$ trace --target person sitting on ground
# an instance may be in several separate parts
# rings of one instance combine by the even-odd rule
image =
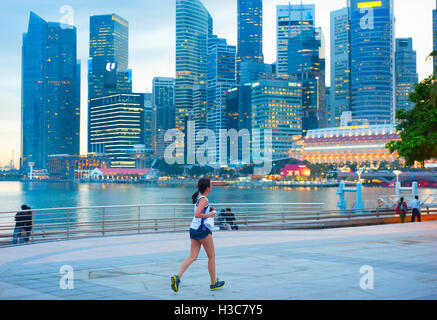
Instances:
[[[382,198],[378,198],[377,203],[377,207],[378,211],[383,211],[389,209],[389,207],[384,201]]]
[[[399,215],[401,219],[401,223],[403,223],[405,222],[405,218],[408,212],[408,208],[406,202],[404,202],[404,197],[401,197],[397,205],[396,210],[396,214],[398,214]]]
[[[232,213],[230,208],[227,208],[226,211],[226,217],[225,219],[228,225],[230,226],[230,230],[237,230],[239,229],[238,225],[235,224],[235,219],[236,221],[235,215]]]

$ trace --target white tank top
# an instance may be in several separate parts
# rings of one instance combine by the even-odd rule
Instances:
[[[200,226],[202,231],[206,231],[206,226],[204,225],[204,221],[208,218],[198,218],[194,216],[190,228],[195,230],[199,230]],[[209,202],[207,198],[204,196],[200,194],[199,194],[196,202],[194,205],[194,213],[195,215],[198,205],[198,204],[201,198],[205,198],[207,201],[207,206],[202,210],[202,214],[209,214],[210,212]]]

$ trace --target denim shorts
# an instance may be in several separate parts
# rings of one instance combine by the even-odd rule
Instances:
[[[201,240],[205,238],[210,234],[212,234],[212,233],[207,227],[205,231],[199,230],[197,230],[190,228],[190,238],[194,240]]]

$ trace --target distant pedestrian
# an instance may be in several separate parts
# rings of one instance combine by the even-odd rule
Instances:
[[[412,218],[411,222],[415,222],[415,219],[417,216],[418,222],[421,222],[421,211],[419,197],[417,196],[415,196],[411,203],[412,213]]]
[[[24,242],[24,238],[23,234],[25,230],[24,228],[25,226],[26,215],[24,211],[19,211],[15,216],[14,221],[15,219],[15,228],[14,228],[12,244],[16,244],[19,242],[20,244]],[[22,210],[27,210],[27,205],[23,204],[21,207]]]
[[[27,210],[23,215],[23,231],[25,235],[24,236],[24,242],[26,243],[30,242],[30,237],[33,225],[33,212],[31,211],[31,207],[30,207],[26,205],[25,211],[26,210]]]
[[[405,218],[407,214],[408,210],[408,208],[406,202],[404,202],[404,199],[405,198],[401,197],[397,205],[396,210],[396,214],[398,214],[399,215],[401,219],[401,223],[403,223],[405,222]]]
[[[224,287],[225,283],[224,281],[219,281],[216,279],[215,262],[215,252],[213,239],[211,229],[213,229],[213,219],[216,214],[216,210],[214,207],[210,206],[207,197],[210,193],[212,189],[212,184],[210,179],[205,177],[198,180],[198,190],[192,195],[192,202],[194,205],[194,217],[189,232],[190,232],[191,246],[190,255],[183,262],[180,267],[178,274],[171,277],[171,287],[175,292],[179,292],[179,286],[182,276],[188,267],[197,259],[197,258],[202,245],[208,257],[208,269],[211,281],[210,290],[215,290]]]

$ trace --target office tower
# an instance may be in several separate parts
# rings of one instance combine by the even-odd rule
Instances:
[[[309,28],[296,35],[289,38],[288,43],[289,56],[288,61],[288,73],[290,78],[294,81],[299,81],[302,85],[302,127],[304,136],[308,130],[326,127],[326,105],[325,82],[325,59],[322,59],[320,52],[322,45],[322,33],[320,28]]]
[[[157,154],[159,158],[163,158],[166,146],[170,143],[165,143],[164,139],[166,131],[175,128],[175,78],[157,77],[153,78],[153,104],[155,116],[156,130],[156,144]]]
[[[252,92],[251,96],[252,106],[252,129],[260,129],[261,153],[265,153],[264,140],[264,129],[272,129],[272,159],[275,160],[289,158],[289,152],[291,148],[294,136],[302,135],[302,88],[300,83],[283,80],[261,80],[260,82],[252,84]]]
[[[313,29],[315,25],[315,4],[305,5],[302,4],[298,5],[288,5],[281,5],[277,6],[277,77],[287,79],[289,78],[288,69],[288,39],[306,30]]]
[[[332,95],[331,87],[326,86],[326,121],[327,127],[330,127],[332,122],[332,119],[334,111],[332,105]]]
[[[418,82],[417,65],[416,51],[413,50],[413,38],[398,38],[396,41],[395,66],[396,72],[396,109],[412,109],[415,104],[409,101],[409,96],[414,90],[414,85]]]
[[[240,84],[242,85],[250,83],[256,82],[261,79],[272,80],[276,80],[276,74],[275,65],[271,64],[266,64],[262,62],[241,62],[240,67]]]
[[[22,57],[22,105],[21,109],[22,129],[21,172],[25,174],[29,173],[29,164],[36,169],[45,169],[49,154],[79,154],[80,114],[80,100],[78,86],[78,66],[76,50],[77,46],[76,30],[74,26],[51,22],[47,22],[31,11],[29,20],[28,31],[23,34]]]
[[[394,104],[394,15],[393,0],[385,0],[370,2],[363,2],[359,0],[351,0],[351,87],[352,91],[351,108],[354,119],[366,119],[372,124],[381,124],[393,122],[395,115]]]
[[[206,85],[207,77],[207,44],[208,38],[212,36],[213,30],[213,22],[210,14],[199,0],[176,0],[176,97],[175,124],[176,128],[185,131],[185,127],[186,119],[193,107],[193,88],[197,85]]]
[[[263,5],[262,0],[238,0],[238,42],[237,65],[237,83],[240,84],[240,64],[243,62],[257,62],[262,63],[264,62],[263,51]]]
[[[153,150],[153,154],[156,150],[156,137],[155,130],[156,126],[154,109],[153,104],[153,93],[145,93],[144,96],[144,140],[143,144],[145,145],[145,149],[149,150]]]
[[[437,0],[436,1],[436,9],[434,10],[433,11],[433,49],[436,53],[437,52]],[[434,75],[436,75],[437,73],[437,58],[436,55],[433,59],[434,65]]]
[[[89,140],[90,146],[90,152],[104,155],[111,160],[111,167],[135,167],[135,161],[131,159],[129,155],[126,151],[133,148],[134,145],[145,144],[145,113],[144,111],[145,95],[141,93],[134,93],[126,94],[122,93],[101,97],[91,98],[89,102],[90,116],[90,121],[89,125],[90,131]]]
[[[208,40],[207,76],[207,108],[206,117],[207,128],[213,130],[218,138],[221,129],[226,129],[227,120],[226,115],[226,94],[228,91],[236,86],[236,76],[235,72],[236,64],[236,47],[234,46],[228,45],[226,39],[222,39],[214,36]],[[226,142],[217,140],[217,156],[219,156],[220,144]]]
[[[349,8],[343,8],[343,9],[332,11],[330,18],[331,42],[331,96],[332,100],[330,101],[332,110],[330,116],[329,127],[339,127],[341,114],[345,111],[349,111],[351,102],[351,72],[350,63],[350,19]]]
[[[131,72],[128,68],[128,22],[116,14],[108,15],[96,15],[90,17],[90,35],[89,54],[88,77],[88,99],[105,96],[117,93],[132,93],[131,78]]]

